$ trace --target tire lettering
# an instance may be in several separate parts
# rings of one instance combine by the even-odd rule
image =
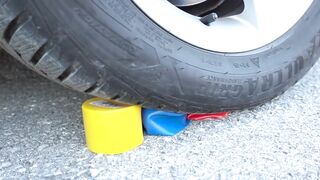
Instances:
[[[273,86],[273,74],[268,74],[270,75],[262,76],[262,81],[263,81],[262,85],[262,89],[260,89],[264,92],[271,89]]]
[[[199,94],[213,97],[212,96],[216,97],[220,99],[234,98],[240,96],[244,88],[240,85],[232,85],[222,84],[207,82],[207,83],[201,86],[200,87],[198,91]]]
[[[252,96],[254,94],[258,87],[259,78],[254,79],[250,78],[248,81],[249,91],[249,96]]]
[[[278,70],[280,71],[277,71],[273,74],[275,74],[277,78],[276,77],[277,81],[277,82],[274,86],[276,87],[282,84],[283,80],[283,77],[282,70]]]

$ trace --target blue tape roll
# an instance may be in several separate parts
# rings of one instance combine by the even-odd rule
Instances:
[[[185,114],[174,113],[161,111],[150,109],[144,109],[143,112],[143,124],[145,131],[146,135],[165,136],[173,136],[175,135],[186,128],[190,123]]]

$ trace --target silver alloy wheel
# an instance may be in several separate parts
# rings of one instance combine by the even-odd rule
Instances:
[[[207,0],[169,0],[169,2],[170,2],[176,6],[182,7],[185,6],[189,6],[198,4],[203,2]]]
[[[245,9],[243,13],[239,15],[218,19],[218,20],[208,25],[203,24],[200,20],[200,18],[189,14],[181,10],[168,1],[166,0],[133,0],[137,6],[160,26],[175,36],[189,43],[201,48],[213,51],[231,53],[249,51],[267,45],[283,35],[299,21],[312,4],[313,0],[244,0],[245,4]],[[200,2],[195,0],[192,2]]]

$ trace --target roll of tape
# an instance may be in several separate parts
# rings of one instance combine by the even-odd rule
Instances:
[[[191,122],[187,119],[185,114],[168,112],[151,109],[144,109],[142,114],[143,124],[145,131],[146,135],[163,136],[173,136],[177,134],[186,128],[190,123]]]
[[[118,154],[126,152],[133,149],[142,144],[144,139],[143,134],[142,122],[141,113],[141,107],[137,106],[130,106],[122,105],[114,103],[98,98],[94,98],[85,102],[82,107],[85,132],[86,138],[86,142],[89,149],[93,152],[101,154]]]

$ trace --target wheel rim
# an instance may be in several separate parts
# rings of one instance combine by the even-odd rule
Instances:
[[[133,0],[136,5],[150,18],[160,26],[178,38],[195,46],[212,51],[229,53],[242,52],[256,49],[264,46],[274,41],[285,34],[289,30],[299,21],[310,7],[313,1],[314,0],[244,0],[245,5],[246,6],[242,14],[223,18],[219,18],[215,21],[207,25],[200,21],[201,18],[187,13],[181,10],[168,1],[166,0]],[[202,0],[190,0],[190,2],[196,3]]]
[[[169,2],[170,2],[176,6],[181,6],[179,7],[184,6],[189,6],[198,4],[203,2],[207,0],[169,0]]]

